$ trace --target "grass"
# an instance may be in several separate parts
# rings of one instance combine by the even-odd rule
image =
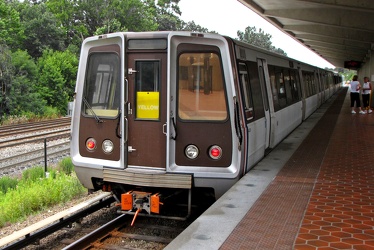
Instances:
[[[56,169],[49,169],[49,178],[45,178],[44,168],[39,166],[27,170],[23,172],[22,178],[18,179],[14,178],[4,177],[0,178],[0,228],[11,223],[19,222],[31,215],[39,212],[53,205],[64,203],[88,191],[82,186],[75,175],[70,158],[65,158]]]

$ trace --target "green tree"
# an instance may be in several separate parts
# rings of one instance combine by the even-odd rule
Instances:
[[[65,37],[64,34],[64,30],[60,28],[54,14],[47,10],[45,4],[35,4],[24,2],[21,11],[20,10],[21,21],[26,32],[24,41],[23,45],[23,49],[26,49],[33,58],[37,58],[40,57],[45,49],[62,50],[65,48],[64,41]]]
[[[21,44],[23,40],[24,35],[24,31],[22,26],[20,22],[20,19],[18,11],[10,6],[5,0],[0,0],[0,42],[2,41],[4,43],[10,48],[13,49],[18,48],[19,44]]]
[[[190,21],[186,23],[184,22],[182,22],[181,30],[197,32],[208,33],[208,32],[213,33],[218,33],[214,31],[209,31],[208,29],[201,26],[197,24],[193,21]]]
[[[279,54],[287,56],[287,55],[282,49],[274,47],[272,44],[271,40],[272,36],[270,34],[266,33],[260,28],[258,32],[257,31],[256,27],[252,27],[248,26],[245,30],[244,32],[238,30],[237,33],[238,40],[242,41],[267,50],[278,53]]]
[[[156,18],[156,21],[158,25],[158,30],[162,31],[169,30],[179,30],[182,25],[182,21],[180,19],[181,12],[179,6],[178,7],[179,0],[158,0],[156,5],[155,6],[154,0],[149,0],[148,3],[149,6],[154,6],[155,10],[154,14]]]
[[[36,91],[35,84],[37,73],[37,67],[35,63],[29,54],[25,51],[18,50],[12,54],[12,64],[14,69],[12,82],[10,90],[10,94],[8,100],[9,114],[14,115],[19,115],[27,113],[41,115],[45,112],[46,103]]]
[[[39,76],[37,86],[38,92],[47,103],[49,105],[57,108],[61,115],[66,114],[67,109],[67,105],[73,96],[78,64],[78,59],[73,53],[68,50],[63,52],[59,51],[45,50],[38,61],[38,66]]]
[[[108,7],[110,11],[106,14],[108,14],[120,22],[122,27],[122,30],[126,31],[153,31],[157,30],[158,26],[155,16],[155,11],[154,6],[146,1],[138,0],[129,0],[125,1],[121,0],[112,0],[112,6]]]
[[[80,46],[85,37],[92,35],[95,30],[91,31],[89,29],[90,25],[96,26],[99,21],[100,23],[100,15],[99,15],[102,10],[102,4],[106,1],[92,0],[63,0],[65,1],[57,0],[45,0],[45,3],[49,11],[55,15],[58,24],[63,31],[64,36],[65,46],[72,45]],[[96,7],[96,16],[91,12]]]
[[[1,89],[0,102],[0,119],[4,116],[2,115],[8,114],[9,110],[8,105],[10,92],[12,79],[13,78],[14,68],[12,64],[11,63],[11,53],[8,47],[0,42],[0,85]]]

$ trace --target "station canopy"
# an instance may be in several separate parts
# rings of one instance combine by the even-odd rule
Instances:
[[[257,13],[284,32],[300,42],[335,66],[356,69],[360,68],[361,64],[369,61],[371,52],[374,48],[374,0],[237,0]]]

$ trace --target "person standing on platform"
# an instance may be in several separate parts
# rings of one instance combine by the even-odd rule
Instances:
[[[361,114],[365,114],[366,113],[362,111],[360,102],[360,98],[359,94],[361,86],[358,80],[358,76],[356,75],[354,75],[352,80],[350,84],[350,90],[351,108],[351,112],[352,114],[356,114],[355,108],[355,104],[356,102],[356,106],[359,110],[360,115]]]
[[[371,85],[368,77],[364,77],[364,82],[362,88],[362,98],[364,110],[365,113],[372,113],[372,111],[369,106],[369,102],[371,91]]]

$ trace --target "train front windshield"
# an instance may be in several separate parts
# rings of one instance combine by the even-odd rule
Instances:
[[[89,57],[85,81],[85,86],[83,99],[84,105],[82,106],[83,110],[82,109],[83,114],[88,116],[111,117],[113,118],[118,116],[120,103],[120,60],[117,54],[113,53],[92,53]]]

